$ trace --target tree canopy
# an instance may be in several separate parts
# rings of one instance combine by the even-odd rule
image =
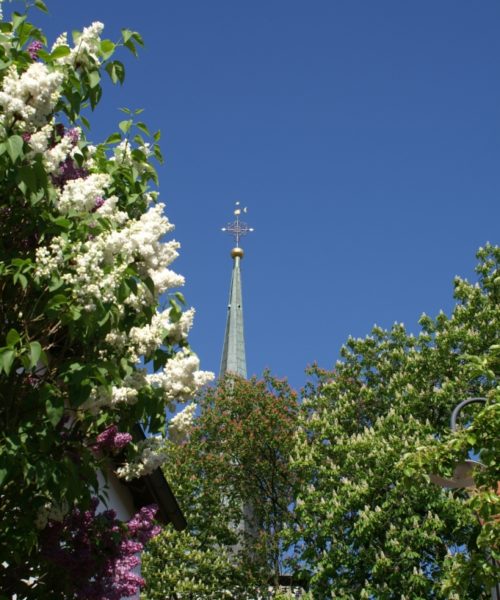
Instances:
[[[486,547],[499,549],[492,530],[498,531],[498,520],[492,520],[493,506],[498,509],[498,442],[492,433],[499,430],[497,373],[486,367],[498,349],[499,317],[499,249],[488,246],[478,253],[478,285],[459,278],[455,282],[456,305],[450,317],[441,312],[435,319],[422,315],[420,333],[412,336],[401,323],[386,331],[376,326],[365,339],[349,339],[333,371],[311,370],[314,380],[306,390],[300,421],[300,438],[293,463],[308,483],[297,496],[297,524],[293,537],[302,548],[298,561],[310,579],[312,589],[318,597],[399,599],[404,598],[487,598],[493,580],[488,578]],[[480,449],[488,468],[478,479],[484,503],[490,502],[489,511],[468,500],[465,492],[446,492],[429,482],[430,463],[434,469],[452,444],[454,458],[472,448]],[[449,439],[450,412],[459,401],[473,395],[489,398],[488,407],[477,416],[469,433],[443,446],[441,441]],[[477,510],[484,510],[488,527],[477,521]],[[478,550],[482,552],[483,573],[477,567]],[[424,450],[429,446],[436,455],[432,461]],[[464,570],[465,575],[458,573],[457,565],[472,567]],[[471,370],[471,360],[484,367]]]
[[[186,512],[188,530],[179,537],[168,528],[151,543],[144,559],[144,571],[148,584],[144,597],[149,599],[172,598],[189,593],[202,598],[243,597],[254,598],[258,589],[266,591],[270,584],[276,585],[284,567],[287,550],[283,535],[284,525],[291,518],[290,509],[298,482],[290,467],[298,408],[296,395],[284,380],[279,380],[265,372],[263,380],[247,380],[231,375],[221,380],[216,387],[206,388],[200,400],[200,412],[183,444],[171,443],[168,450],[170,460],[164,465],[164,470]]]

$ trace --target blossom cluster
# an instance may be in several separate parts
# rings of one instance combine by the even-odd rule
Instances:
[[[153,315],[151,322],[141,327],[132,327],[128,333],[112,331],[106,338],[106,341],[115,348],[119,347],[128,353],[133,361],[137,361],[140,356],[145,356],[149,354],[163,343],[167,339],[170,344],[185,342],[188,334],[192,326],[195,312],[193,308],[184,312],[178,320],[174,321],[171,316],[172,309],[167,309]]]
[[[162,465],[166,461],[165,448],[165,440],[161,437],[151,437],[138,442],[138,453],[135,459],[118,468],[116,472],[119,477],[128,481],[136,478],[145,476],[150,474]]]
[[[97,21],[86,27],[83,30],[77,38],[75,45],[71,50],[69,54],[59,59],[60,64],[69,65],[75,67],[86,66],[94,64],[99,64],[100,60],[99,54],[100,36],[104,27],[102,23]],[[68,46],[68,38],[67,33],[62,33],[56,40],[52,47],[52,51],[61,46]]]
[[[135,404],[138,399],[139,390],[145,387],[150,386],[154,388],[162,399],[166,408],[172,409],[175,402],[183,403],[191,399],[201,387],[213,380],[214,376],[212,372],[199,370],[199,358],[187,349],[182,347],[167,363],[163,370],[156,373],[149,374],[143,369],[138,369],[123,380],[124,386],[94,387],[88,399],[80,408],[94,412],[98,409],[106,406],[115,407],[120,404]]]
[[[16,66],[12,65],[3,80],[0,91],[0,104],[3,114],[2,119],[4,126],[16,124],[18,128],[31,132],[47,124],[47,118],[51,115],[60,96],[60,87],[65,76],[59,71],[50,71],[46,65],[37,62],[30,65],[24,73],[19,74]]]
[[[41,550],[45,561],[59,572],[61,577],[67,579],[77,600],[119,600],[124,597],[134,596],[144,584],[144,580],[134,571],[140,563],[139,553],[143,550],[144,545],[161,530],[153,521],[158,508],[153,505],[144,507],[124,525],[116,519],[116,513],[112,510],[107,510],[101,513],[96,512],[99,502],[95,497],[89,510],[82,511],[75,507],[62,521],[49,520],[41,536]]]
[[[132,435],[128,433],[119,432],[116,425],[112,425],[99,434],[93,447],[97,451],[107,450],[110,451],[118,451],[124,448],[128,443],[132,441]]]
[[[111,178],[106,174],[93,174],[84,179],[70,180],[63,189],[58,201],[58,209],[64,213],[74,208],[95,212],[97,216],[110,216],[123,222],[113,230],[103,232],[91,240],[71,242],[62,236],[54,238],[49,247],[38,247],[36,255],[36,273],[42,280],[50,278],[54,272],[61,272],[63,280],[71,286],[76,297],[84,301],[84,308],[90,311],[94,309],[96,298],[106,302],[113,302],[127,267],[133,265],[139,274],[154,281],[156,295],[184,284],[184,278],[167,268],[178,255],[179,244],[173,240],[162,243],[160,238],[173,228],[163,213],[164,205],[160,203],[152,207],[138,219],[128,219],[126,213],[114,209],[117,199],[111,196],[96,209],[96,202],[102,200]],[[131,294],[126,303],[137,308],[148,301],[147,291],[142,288],[142,293]]]
[[[197,390],[214,379],[213,373],[199,370],[199,358],[184,347],[171,359],[167,363],[161,372],[148,375],[148,380],[150,384],[162,390],[166,403],[170,403],[175,400],[176,401],[184,402],[192,398]]]
[[[184,441],[187,437],[190,428],[193,424],[196,407],[195,403],[191,403],[173,417],[169,422],[169,427],[168,429],[170,438],[173,442],[178,444]]]

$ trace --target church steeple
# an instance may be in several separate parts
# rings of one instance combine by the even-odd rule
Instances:
[[[247,377],[244,332],[242,291],[240,262],[244,255],[243,250],[240,246],[240,238],[253,230],[245,223],[239,220],[241,213],[246,212],[246,208],[240,208],[240,203],[236,202],[234,213],[236,220],[221,229],[235,236],[236,245],[231,251],[231,256],[233,260],[233,264],[224,342],[219,376],[223,377],[228,372],[233,373],[245,378]]]

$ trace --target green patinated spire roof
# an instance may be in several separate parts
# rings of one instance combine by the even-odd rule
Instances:
[[[237,201],[234,213],[237,219],[222,230],[233,234],[236,240],[236,246],[231,252],[233,263],[225,333],[219,377],[223,377],[227,373],[233,373],[245,378],[247,377],[243,313],[243,304],[240,262],[244,254],[239,243],[242,236],[253,230],[240,220],[241,212],[246,212],[246,208],[242,210]]]

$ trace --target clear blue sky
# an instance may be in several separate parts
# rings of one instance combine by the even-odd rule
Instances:
[[[147,44],[138,61],[126,54],[127,78],[123,88],[109,91],[94,118],[90,138],[101,142],[122,117],[116,107],[145,108],[144,119],[153,129],[161,129],[166,163],[160,169],[160,191],[183,248],[176,269],[186,276],[185,297],[198,310],[191,341],[205,369],[219,370],[231,266],[231,240],[219,230],[231,219],[234,200],[249,206],[248,221],[257,231],[246,239],[243,272],[248,372],[260,374],[265,366],[301,387],[306,365],[316,360],[324,367],[332,366],[347,335],[364,336],[374,323],[387,327],[399,320],[416,332],[418,316],[424,311],[432,315],[452,307],[452,279],[457,273],[473,279],[476,249],[487,241],[498,242],[500,177],[500,3],[492,0],[421,0],[412,3],[399,0],[239,0],[173,0],[49,2],[50,16],[33,13],[52,41],[60,31],[80,28],[98,19],[105,23],[107,36],[115,40],[121,26],[139,30]]]

